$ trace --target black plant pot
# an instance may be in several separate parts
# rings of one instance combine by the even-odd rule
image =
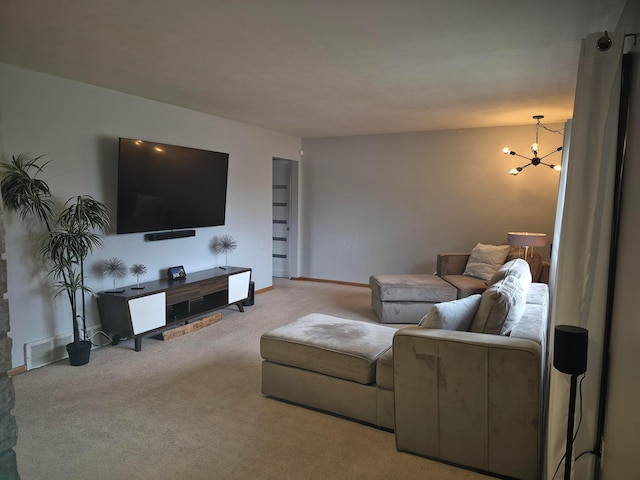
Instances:
[[[92,345],[90,341],[80,341],[77,343],[70,343],[66,345],[66,349],[68,353],[69,357],[70,365],[75,366],[80,366],[89,363],[90,353]]]

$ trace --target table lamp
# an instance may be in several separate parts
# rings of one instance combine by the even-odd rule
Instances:
[[[525,254],[524,258],[527,259],[529,248],[532,248],[532,256],[533,254],[533,247],[541,247],[546,245],[546,234],[542,233],[520,232],[508,232],[508,245],[519,247],[519,252],[522,247],[525,247]]]

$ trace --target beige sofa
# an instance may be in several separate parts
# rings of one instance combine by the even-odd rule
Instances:
[[[435,304],[482,293],[487,287],[493,271],[506,262],[519,258],[521,253],[516,248],[505,245],[500,246],[477,244],[470,253],[445,253],[437,255],[436,274],[375,274],[368,279],[371,292],[371,306],[382,324],[417,324]],[[530,252],[525,256],[532,275],[532,281],[538,283],[548,283],[549,269],[550,263],[543,260],[538,252]],[[477,263],[478,259],[491,259],[497,264],[493,265]]]
[[[482,293],[487,287],[487,281],[483,279],[468,275],[464,275],[467,264],[470,257],[470,253],[442,253],[437,255],[436,271],[436,275],[457,289],[457,298],[463,298],[478,293]],[[529,265],[532,276],[532,281],[536,283],[544,283],[548,284],[549,279],[550,263],[542,260],[541,255],[537,252],[530,252],[527,257],[526,260]],[[506,262],[519,258],[519,253],[517,248],[511,248],[506,258]]]
[[[292,323],[263,334],[261,340],[263,394],[333,413],[394,431],[398,450],[498,475],[533,480],[540,476],[541,445],[548,309],[548,289],[545,283],[532,283],[528,265],[521,260],[513,260],[497,272],[485,293],[435,305],[419,325],[397,329],[393,327],[317,314],[308,315]]]

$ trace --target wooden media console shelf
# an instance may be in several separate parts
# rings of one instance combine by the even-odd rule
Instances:
[[[239,267],[217,268],[188,274],[186,278],[176,279],[163,279],[142,283],[138,286],[130,286],[116,292],[99,292],[97,299],[99,312],[103,329],[112,339],[114,346],[123,338],[134,338],[135,350],[140,351],[143,336],[147,335],[173,325],[185,324],[203,317],[213,311],[235,304],[243,312],[242,301],[248,298],[251,273],[251,269]]]

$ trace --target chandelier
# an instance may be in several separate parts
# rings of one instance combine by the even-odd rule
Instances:
[[[535,142],[531,146],[531,150],[533,154],[533,158],[530,158],[515,152],[506,147],[503,149],[503,153],[520,157],[526,159],[529,163],[523,165],[512,169],[508,172],[512,175],[518,175],[521,171],[530,166],[544,165],[551,168],[556,171],[561,171],[561,165],[555,165],[543,162],[542,160],[555,153],[561,151],[563,147],[561,145],[555,150],[541,157],[538,156],[539,148],[538,140],[540,127],[545,129],[554,133],[563,133],[559,131],[551,130],[542,124],[540,120],[545,117],[542,115],[536,115],[532,118],[536,120],[536,127]]]

